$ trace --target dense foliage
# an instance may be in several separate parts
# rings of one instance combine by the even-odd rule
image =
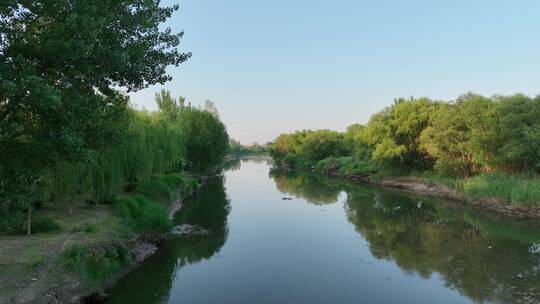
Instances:
[[[471,181],[460,183],[460,188],[467,192],[481,192],[486,196],[498,197],[513,202],[540,202],[540,195],[533,189],[537,182],[530,178],[540,173],[540,97],[531,98],[522,94],[507,96],[495,96],[491,98],[469,93],[451,102],[434,101],[427,98],[398,99],[389,107],[373,115],[365,126],[357,124],[351,126],[343,133],[325,130],[304,130],[278,136],[270,152],[280,167],[308,169],[324,173],[347,175],[375,173],[409,174],[413,172],[436,172],[432,176],[463,179],[482,176],[482,181],[505,179],[508,185],[516,183],[516,174],[522,182],[520,187],[512,187],[512,193],[499,193],[488,186],[462,186],[475,184]]]
[[[177,65],[189,58],[190,54],[180,53],[177,49],[183,33],[174,34],[168,29],[161,29],[160,25],[179,7],[160,7],[160,1],[65,1],[47,0],[41,1],[7,0],[0,7],[0,148],[0,191],[2,215],[18,209],[28,209],[29,223],[34,201],[43,199],[50,172],[65,170],[78,176],[81,170],[89,169],[65,164],[111,161],[100,159],[96,152],[105,150],[114,145],[125,135],[127,123],[127,98],[115,89],[121,87],[129,91],[145,88],[152,84],[163,83],[171,78],[164,69],[169,65]],[[71,180],[66,192],[80,194],[75,188],[87,186]]]
[[[94,252],[85,246],[77,245],[73,245],[63,252],[63,253],[59,263],[69,270],[78,273],[90,283],[91,285],[99,287],[105,279],[118,272],[130,262],[130,257],[128,248],[121,244],[115,244],[103,251]]]
[[[261,154],[265,154],[269,152],[269,143],[263,145],[256,143],[254,143],[250,145],[245,145],[241,144],[238,140],[230,139],[228,147],[228,153],[234,155],[238,155]]]
[[[166,72],[166,66],[176,66],[187,60],[192,54],[178,51],[183,33],[175,33],[162,25],[179,6],[161,6],[160,0],[96,1],[79,0],[73,1],[44,0],[40,1],[6,0],[0,8],[0,230],[19,231],[24,212],[27,216],[28,234],[31,230],[32,210],[36,207],[46,205],[71,208],[85,202],[99,203],[110,201],[114,193],[122,189],[131,190],[140,181],[154,174],[180,172],[186,169],[204,170],[219,163],[227,147],[228,137],[213,102],[207,101],[204,108],[185,106],[183,97],[178,102],[166,91],[156,97],[160,112],[134,111],[128,106],[129,98],[118,89],[129,92],[146,88],[150,85],[164,83],[172,78]]]
[[[111,203],[116,193],[123,191],[134,191],[143,195],[148,199],[155,201],[169,202],[173,197],[172,189],[176,189],[180,186],[187,188],[193,187],[193,181],[172,174],[192,170],[207,170],[219,164],[226,153],[228,138],[224,125],[215,116],[208,112],[190,105],[181,107],[174,99],[169,98],[172,103],[176,104],[177,117],[171,116],[169,110],[163,106],[158,112],[139,111],[127,109],[123,136],[114,141],[114,145],[87,152],[89,156],[80,160],[58,159],[41,177],[41,193],[34,199],[43,207],[68,208],[71,212],[78,206],[90,203]],[[25,220],[23,214],[25,208],[4,199],[0,218],[2,230],[13,233],[20,232]],[[158,99],[169,94],[164,91]],[[167,174],[157,179],[156,175]]]

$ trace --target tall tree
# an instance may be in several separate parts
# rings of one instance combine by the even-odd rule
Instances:
[[[229,138],[223,123],[212,114],[194,107],[188,107],[181,112],[179,123],[180,129],[183,135],[186,147],[187,158],[194,170],[205,170],[221,163],[228,147]]]
[[[497,122],[501,125],[498,129],[500,132],[501,142],[498,149],[497,166],[506,171],[513,173],[523,171],[540,171],[540,95],[533,99],[522,94],[517,94],[509,96],[501,96],[496,98],[499,103],[498,108],[500,118]]]
[[[372,159],[382,162],[397,160],[411,167],[428,167],[430,162],[420,144],[420,134],[429,124],[433,114],[439,103],[434,102],[427,98],[414,99],[409,100],[397,99],[391,107],[387,108],[380,112],[373,115],[370,119],[365,132],[362,137],[367,144],[373,147]]]
[[[178,49],[183,32],[174,33],[168,28],[159,27],[179,6],[160,7],[160,0],[117,0],[103,1],[81,0],[5,0],[0,7],[0,143],[1,174],[0,192],[13,194],[2,199],[10,202],[23,200],[27,209],[31,211],[30,189],[56,161],[75,161],[87,158],[89,152],[102,148],[119,139],[126,124],[119,124],[125,117],[127,98],[115,89],[123,88],[129,92],[145,88],[152,84],[163,83],[171,79],[165,70],[168,65],[178,65],[190,57],[191,53],[181,53]]]
[[[162,89],[160,92],[155,94],[155,100],[161,113],[168,119],[174,122],[178,117],[183,107],[184,99],[183,97],[180,97],[180,104],[176,99],[172,97],[169,91]]]
[[[206,100],[204,103],[204,110],[212,114],[216,119],[220,119],[219,113],[216,107],[214,102],[210,100]]]
[[[469,93],[459,97],[456,102],[440,106],[435,113],[431,124],[423,132],[421,136],[421,145],[430,156],[436,159],[436,168],[443,173],[459,174],[466,176],[480,172],[493,172],[497,163],[497,151],[501,146],[500,113],[496,104],[493,100],[476,94]]]

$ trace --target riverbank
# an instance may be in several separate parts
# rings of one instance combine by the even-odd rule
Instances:
[[[170,232],[147,235],[136,235],[132,240],[127,240],[124,244],[129,250],[131,256],[130,263],[117,273],[103,282],[101,287],[92,289],[90,293],[81,294],[76,301],[70,303],[76,303],[80,302],[87,303],[103,303],[107,298],[107,291],[114,287],[120,279],[137,268],[148,258],[157,252],[162,242],[169,236]],[[185,199],[196,193],[206,181],[209,176],[199,176],[197,187],[188,193],[180,192],[178,196],[172,204],[167,209],[168,218],[172,220],[175,214],[181,210]]]
[[[518,217],[540,218],[540,208],[526,205],[512,205],[504,203],[501,199],[493,198],[477,198],[469,196],[459,191],[437,183],[424,179],[410,176],[404,177],[385,177],[381,179],[374,179],[369,176],[350,176],[344,178],[364,183],[417,194],[448,199],[465,203],[494,211],[501,214]]]
[[[242,159],[241,164],[230,167],[223,175],[211,180],[192,198],[185,201],[182,210],[175,218],[175,225],[192,224],[213,231],[209,236],[168,239],[162,243],[158,252],[125,277],[109,292],[108,304],[140,303],[256,303],[262,299],[270,303],[286,303],[292,299],[299,303],[354,303],[368,298],[381,303],[470,303],[475,302],[518,303],[538,303],[540,279],[535,267],[538,263],[540,238],[538,221],[498,215],[489,211],[446,200],[403,193],[298,171],[293,174],[269,173],[270,164],[263,161]],[[407,292],[403,294],[403,286],[407,286]],[[299,288],[282,288],[295,285]],[[289,196],[293,200],[281,200]]]
[[[31,236],[3,236],[0,240],[0,303],[82,303],[99,301],[105,298],[105,291],[114,286],[119,279],[137,267],[147,258],[156,253],[162,241],[167,239],[168,231],[146,233],[133,228],[125,219],[118,215],[118,205],[114,204],[81,208],[72,217],[64,210],[39,210],[36,215],[54,220],[60,227],[57,232],[35,234]],[[196,183],[187,183],[173,191],[176,199],[166,206],[166,217],[172,219],[173,215],[182,208],[184,200],[195,193],[208,178],[199,176]],[[123,194],[119,198],[130,198]]]
[[[341,175],[335,171],[319,171],[311,169],[311,173],[319,174],[335,178],[342,178],[356,182],[383,187],[389,189],[401,191],[428,196],[443,198],[476,206],[509,216],[527,218],[540,218],[540,207],[525,205],[510,204],[499,198],[491,198],[473,197],[457,190],[428,179],[412,176],[381,176],[372,174],[352,175]]]

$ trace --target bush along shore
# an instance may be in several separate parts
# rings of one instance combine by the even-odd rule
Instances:
[[[532,98],[521,94],[489,97],[468,93],[450,102],[436,101],[426,98],[396,99],[393,105],[372,116],[366,125],[355,124],[348,127],[346,132],[327,130],[304,130],[278,136],[270,149],[276,168],[280,170],[305,170],[326,175],[345,178],[366,183],[461,201],[513,216],[528,217],[540,217],[540,97]]]
[[[89,151],[79,159],[59,159],[31,174],[35,182],[32,187],[18,187],[15,182],[23,182],[10,174],[21,170],[16,162],[0,168],[0,235],[0,303],[48,303],[77,303],[88,297],[98,298],[119,278],[156,251],[160,243],[172,230],[172,215],[180,209],[182,200],[195,191],[211,172],[220,167],[228,148],[229,138],[213,104],[208,101],[203,108],[185,105],[182,99],[172,98],[168,92],[163,91],[155,96],[160,110],[153,112],[126,109],[124,121],[126,128],[117,139],[117,145]]]
[[[53,1],[29,1],[3,4],[0,14],[1,39],[0,102],[0,303],[55,302],[77,302],[90,291],[99,290],[104,283],[156,249],[148,240],[160,239],[172,227],[168,212],[173,198],[184,196],[195,189],[197,182],[191,176],[201,176],[220,165],[228,147],[229,137],[213,102],[208,100],[201,106],[194,106],[183,97],[175,98],[166,90],[156,94],[157,111],[138,110],[130,106],[130,93],[172,80],[166,67],[180,65],[192,56],[179,50],[184,32],[175,33],[162,25],[179,9],[178,5],[161,5],[159,1],[144,1],[130,4],[112,1],[77,1],[72,3]]]
[[[93,302],[103,300],[106,296],[105,291],[112,286],[123,276],[135,268],[159,249],[159,244],[166,238],[172,227],[171,219],[174,212],[179,210],[184,199],[198,189],[199,185],[196,179],[192,177],[187,178],[176,175],[167,175],[159,177],[152,177],[135,189],[133,193],[122,195],[114,200],[112,213],[120,219],[124,234],[117,239],[92,246],[87,246],[75,244],[67,248],[62,254],[59,260],[59,264],[76,275],[81,281],[73,291],[62,287],[58,294],[67,294],[64,300],[72,302],[81,302],[86,301]]]
[[[194,177],[184,177],[177,175],[166,175],[144,184],[142,188],[133,195],[127,195],[118,199],[114,207],[114,214],[122,219],[129,230],[135,232],[121,241],[119,247],[113,243],[103,246],[94,247],[92,253],[86,252],[86,256],[81,260],[76,256],[73,260],[73,251],[79,250],[77,246],[71,248],[63,254],[68,256],[75,265],[74,269],[82,278],[89,288],[83,293],[78,293],[80,298],[76,302],[103,302],[107,297],[107,290],[111,288],[125,275],[139,266],[149,257],[158,251],[162,241],[169,237],[176,227],[173,227],[172,220],[175,213],[181,211],[184,200],[199,190],[204,183],[212,174]],[[102,277],[92,277],[92,268],[97,266],[93,273],[99,273],[100,268],[112,265],[111,271],[102,273]],[[102,259],[113,256],[113,261],[95,263],[96,256],[95,252],[104,254]],[[111,245],[116,247],[116,252],[110,253]],[[165,200],[169,192],[171,199]],[[90,269],[84,269],[88,265]]]
[[[75,217],[70,217],[63,210],[37,210],[36,215],[50,219],[58,226],[55,230],[45,233],[37,233],[31,236],[7,236],[1,239],[2,255],[6,262],[15,261],[20,263],[12,267],[5,265],[0,269],[3,278],[7,280],[2,290],[0,302],[15,303],[65,303],[98,302],[106,298],[106,290],[114,286],[120,278],[135,268],[158,250],[160,243],[168,237],[173,227],[172,220],[174,213],[180,210],[184,199],[191,195],[199,189],[208,177],[204,176],[183,176],[175,173],[157,176],[152,176],[141,183],[131,191],[118,194],[110,205],[82,208]]]

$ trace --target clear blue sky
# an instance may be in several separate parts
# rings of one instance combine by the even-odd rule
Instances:
[[[170,90],[174,96],[183,95],[194,104],[201,104],[206,98],[215,102],[231,136],[245,143],[270,141],[280,133],[301,129],[325,128],[343,130],[352,123],[366,123],[372,114],[391,104],[395,97],[424,96],[436,99],[450,100],[467,91],[488,95],[521,92],[531,95],[540,94],[540,1],[455,1],[363,1],[343,0],[327,1],[289,0],[272,1],[254,0],[184,0],[179,10],[167,24],[172,30],[185,30],[182,49],[194,53],[189,61],[168,71],[175,79],[163,86],[155,86],[131,95],[133,104],[155,110],[154,93],[162,88]],[[179,1],[164,1],[165,6]]]

